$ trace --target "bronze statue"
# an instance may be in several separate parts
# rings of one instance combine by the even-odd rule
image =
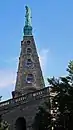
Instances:
[[[32,26],[31,23],[31,17],[32,19],[31,15],[31,11],[29,7],[27,6],[25,6],[26,10],[26,16],[25,14],[26,19],[25,22],[25,26]]]

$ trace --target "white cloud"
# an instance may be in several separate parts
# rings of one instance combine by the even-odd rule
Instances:
[[[16,74],[17,68],[14,68],[16,69],[11,68],[9,69],[4,69],[2,70],[1,68],[0,73],[0,88],[3,88],[8,87],[15,84],[16,80],[16,76],[17,72]],[[16,64],[16,65],[18,68],[18,57],[14,57],[14,58],[4,60],[4,62],[8,64],[9,67],[9,64]]]
[[[43,74],[45,83],[45,86],[49,86],[48,85],[46,74],[48,65],[48,61],[49,57],[48,59],[49,53],[49,49],[44,49],[40,51],[39,56],[40,63]]]
[[[42,52],[39,53],[39,58],[41,66],[42,69],[44,73],[45,73],[45,72],[47,68],[48,60],[49,50],[48,49],[44,49],[40,51]]]
[[[16,72],[13,70],[0,70],[0,88],[9,87],[10,85],[14,85],[15,84]]]
[[[18,57],[13,57],[15,58],[12,58],[4,60],[6,63],[18,62]]]
[[[5,63],[10,64],[16,64],[17,68],[18,67],[19,57],[20,56],[16,57],[4,60]]]

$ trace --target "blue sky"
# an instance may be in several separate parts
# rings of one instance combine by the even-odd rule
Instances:
[[[25,5],[29,5],[32,11],[32,16],[33,34],[36,41],[37,47],[38,52],[39,52],[43,74],[46,81],[47,77],[51,77],[53,76],[57,77],[59,76],[66,75],[66,69],[69,61],[73,59],[73,0],[45,0],[47,1],[41,0],[5,0],[1,0],[0,3],[0,95],[4,96],[3,97],[3,101],[11,97],[11,91],[14,90],[15,84],[16,75],[18,62],[18,58],[20,53],[20,48],[21,42],[23,35],[23,30],[25,18]]]

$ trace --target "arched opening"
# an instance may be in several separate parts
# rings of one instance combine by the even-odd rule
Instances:
[[[31,59],[27,59],[27,63],[26,63],[28,67],[31,67],[32,65],[32,60]]]
[[[33,79],[33,74],[28,74],[27,77],[26,82],[29,83],[29,84],[33,82],[34,78]]]
[[[28,39],[27,44],[30,45],[30,41]]]
[[[15,129],[18,130],[26,130],[26,121],[24,117],[19,117],[16,121],[15,125]]]
[[[32,49],[30,48],[31,47],[27,48],[27,54],[31,54],[32,53]]]

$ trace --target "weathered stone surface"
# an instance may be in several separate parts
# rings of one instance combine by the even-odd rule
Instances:
[[[33,36],[25,36],[24,35],[23,40],[21,43],[21,51],[19,61],[18,71],[17,76],[15,90],[16,91],[23,93],[27,93],[31,91],[37,90],[45,87],[44,80],[43,78],[41,69],[39,59],[36,48]],[[33,81],[31,83],[27,83],[27,78],[28,74],[32,74],[33,76]],[[27,66],[27,61],[30,60],[31,60],[32,64],[31,62],[31,65]]]
[[[45,88],[35,92],[27,94],[28,95],[24,95],[14,99],[11,99],[7,101],[0,103],[0,114],[3,114],[3,119],[7,121],[8,121],[8,122],[10,125],[10,129],[13,130],[14,130],[15,126],[15,121],[16,123],[17,118],[22,117],[24,117],[26,119],[27,127],[27,128],[31,128],[31,126],[33,122],[33,120],[35,116],[39,106],[42,105],[43,105],[44,102],[48,100],[49,100],[49,88],[47,88],[49,87]]]
[[[19,59],[19,63],[17,75],[15,90],[12,94],[13,96],[13,98],[7,101],[0,103],[0,114],[4,115],[3,116],[3,119],[7,121],[10,125],[10,130],[14,130],[15,128],[15,123],[18,117],[24,117],[26,120],[28,130],[30,128],[31,130],[31,126],[33,122],[33,120],[38,109],[38,106],[42,105],[42,102],[43,104],[45,100],[49,99],[49,88],[45,88],[44,81],[42,74],[41,68],[40,66],[39,59],[36,48],[33,36],[24,36],[23,41],[21,43],[21,51]],[[26,80],[26,78],[28,74],[33,74],[34,79],[33,80],[31,83],[27,83]],[[26,64],[27,59],[31,59],[32,61],[32,65],[28,67]],[[29,55],[27,52],[27,48],[30,52],[31,51]],[[28,49],[29,48],[31,49]]]

